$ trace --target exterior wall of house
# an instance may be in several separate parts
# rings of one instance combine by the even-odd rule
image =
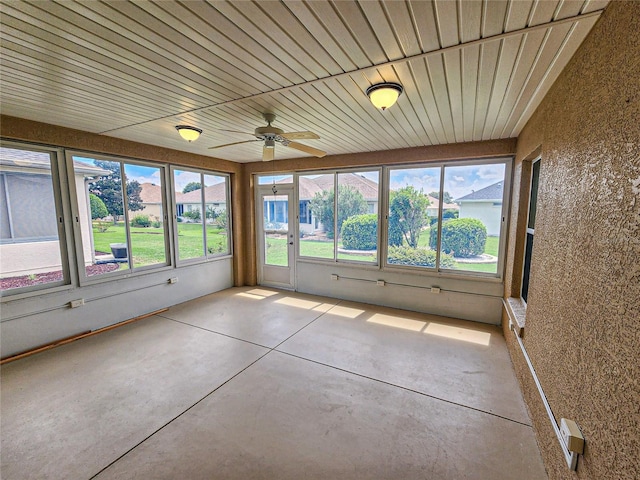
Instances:
[[[460,203],[459,218],[474,218],[480,220],[484,224],[487,229],[487,234],[490,236],[498,236],[500,232],[501,221],[502,203],[494,202],[479,202],[461,201]]]
[[[129,220],[139,215],[145,215],[149,217],[153,221],[162,220],[164,217],[161,204],[154,204],[144,203],[144,210],[128,211]]]
[[[637,408],[640,403],[640,328],[640,121],[640,2],[612,2],[519,136],[514,175],[510,237],[507,261],[506,297],[520,295],[524,231],[527,219],[528,190],[531,161],[541,154],[540,177],[529,294],[523,342],[557,421],[563,416],[578,422],[586,441],[585,455],[579,459],[577,473],[569,470],[530,373],[513,333],[505,326],[505,334],[550,479],[607,479],[628,480],[640,478],[640,419]]]

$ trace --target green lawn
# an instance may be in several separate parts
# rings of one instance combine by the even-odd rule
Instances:
[[[134,267],[156,264],[165,263],[165,240],[163,228],[154,228],[130,227],[131,237],[131,245]],[[204,255],[202,224],[188,224],[178,223],[178,240],[179,258],[183,259],[200,257]],[[106,253],[111,253],[110,243],[126,243],[126,235],[124,226],[121,222],[116,225],[110,225],[106,232],[100,232],[96,225],[93,230],[95,250]],[[211,253],[223,252],[227,250],[227,236],[225,231],[211,226],[207,226],[208,247]]]
[[[333,259],[334,247],[332,241],[301,240],[300,245],[300,255],[306,257],[329,259]],[[267,245],[267,264],[274,265],[286,265],[286,239],[273,238],[269,238]],[[338,258],[342,260],[353,260],[367,262],[375,262],[376,258],[375,254],[365,255],[356,255],[343,253],[339,253]]]

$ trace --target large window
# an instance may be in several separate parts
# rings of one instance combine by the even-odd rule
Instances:
[[[154,266],[169,265],[165,201],[164,168],[125,161],[91,158],[75,155],[72,158],[80,218],[85,276],[92,277]]]
[[[528,297],[531,263],[533,250],[534,232],[537,208],[537,203],[540,168],[540,158],[532,164],[529,205],[528,218],[526,234],[525,251],[523,266],[523,275],[521,293],[521,297],[526,304]]]
[[[16,292],[69,283],[69,276],[66,266],[65,243],[61,207],[56,188],[58,175],[55,151],[0,147],[0,292],[10,291]]]
[[[500,242],[504,219],[503,204],[506,164],[503,160],[499,162],[460,164],[389,169],[389,183],[387,237],[387,264],[391,266],[403,266],[443,271],[450,270],[498,275]]]
[[[302,175],[298,176],[299,206],[299,256],[304,257],[356,262],[376,263],[379,233],[379,184],[380,172],[376,170]]]
[[[227,176],[182,169],[173,169],[173,178],[175,189],[177,243],[178,257],[180,261],[224,255],[230,254],[228,204],[228,180]]]

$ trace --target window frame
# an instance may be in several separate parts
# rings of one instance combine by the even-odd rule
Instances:
[[[539,179],[541,164],[541,156],[538,156],[531,161],[530,174],[528,185],[527,220],[525,227],[523,245],[522,268],[521,276],[520,280],[519,297],[525,307],[527,306],[529,295],[529,291],[531,267],[531,263],[533,256],[535,221],[537,217],[537,210],[539,187]],[[531,217],[532,205],[534,213],[533,226]],[[529,235],[531,235],[531,246],[529,250],[528,246]],[[534,181],[535,183],[535,193],[534,190]],[[529,258],[527,262],[527,255]]]
[[[380,257],[381,253],[383,217],[382,212],[383,207],[382,202],[384,197],[382,194],[384,187],[384,166],[354,167],[341,169],[300,171],[294,173],[294,186],[295,200],[298,204],[296,216],[296,253],[295,260],[313,263],[332,264],[340,264],[361,267],[374,267],[378,270],[381,266]],[[358,173],[374,172],[378,173],[377,212],[378,228],[376,258],[375,262],[344,259],[338,259],[337,217],[339,174]],[[299,184],[299,177],[306,177],[314,175],[326,175],[328,174],[333,175],[334,200],[334,227],[333,258],[327,258],[306,256],[300,255],[300,244],[299,193],[300,189]]]
[[[71,179],[74,175],[73,156],[120,163],[121,178],[124,173],[125,164],[154,168],[158,168],[163,183],[162,190],[162,199],[165,251],[165,264],[148,265],[110,272],[93,276],[87,276],[82,253],[83,249],[78,199],[75,182],[69,182],[69,190],[71,197],[71,209],[74,220],[73,224],[75,241],[76,261],[80,286],[94,285],[125,278],[134,277],[171,269],[174,267],[173,260],[173,242],[168,220],[169,211],[167,207],[171,204],[167,201],[168,189],[168,164],[141,160],[131,157],[116,156],[95,152],[76,150],[65,150],[67,169]],[[132,258],[128,205],[128,198],[123,183],[123,213],[129,262]]]
[[[61,266],[63,278],[59,281],[21,287],[0,292],[0,301],[4,302],[26,298],[45,293],[52,293],[69,290],[75,287],[75,281],[71,273],[70,264],[75,256],[74,243],[74,233],[72,228],[66,228],[72,223],[71,204],[69,196],[64,194],[63,186],[67,185],[67,169],[64,160],[64,152],[63,148],[16,141],[0,139],[1,147],[49,154],[51,165],[51,181],[56,219]],[[11,242],[1,242],[5,244],[28,243],[30,239],[25,238]]]
[[[470,279],[477,279],[485,281],[503,281],[504,275],[504,268],[510,206],[509,202],[513,161],[513,156],[503,156],[480,159],[473,159],[412,163],[392,165],[385,166],[385,213],[384,217],[385,229],[384,247],[385,253],[381,268],[386,271],[419,273],[444,277],[450,277]],[[440,168],[439,197],[443,198],[445,173],[446,167],[491,165],[501,163],[505,165],[505,170],[503,182],[503,192],[498,253],[497,270],[495,274],[490,273],[440,268],[441,228],[438,228],[436,248],[436,267],[426,267],[392,264],[388,263],[388,223],[391,174],[391,170],[406,170],[422,168]],[[443,208],[443,202],[439,200],[438,215],[438,226],[442,226]]]
[[[180,267],[190,265],[194,265],[228,258],[233,256],[232,219],[230,198],[231,180],[230,174],[204,169],[174,165],[169,165],[169,173],[171,190],[168,193],[171,198],[170,203],[172,207],[171,218],[173,245],[174,245],[173,258],[176,266]],[[204,177],[208,175],[211,176],[223,177],[225,184],[225,209],[227,217],[227,253],[209,254],[207,246],[206,221],[206,201],[205,188],[201,188],[201,201],[200,206],[203,219],[203,255],[196,257],[184,259],[179,259],[178,221],[177,223],[178,212],[175,183],[175,170],[199,174],[201,185],[204,185]]]

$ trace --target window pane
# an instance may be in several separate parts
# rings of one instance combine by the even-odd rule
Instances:
[[[453,215],[449,218],[443,218],[441,245],[441,257],[448,254],[453,255],[455,263],[451,266],[441,263],[441,268],[449,268],[459,270],[497,274],[499,241],[501,232],[505,167],[505,163],[468,166],[445,167],[444,189],[459,207],[459,219]]]
[[[36,285],[63,283],[64,279],[56,208],[51,170],[51,155],[47,153],[0,147],[0,291],[4,291]]]
[[[183,260],[204,257],[204,239],[202,217],[201,213],[202,209],[202,176],[200,173],[186,170],[174,170],[174,184],[177,191],[175,194],[176,200],[176,206],[177,222],[176,226],[178,235],[177,239],[178,255],[179,260]]]
[[[271,185],[275,183],[278,184],[293,184],[293,174],[282,174],[270,175],[266,175],[258,175],[258,185]]]
[[[322,175],[307,175],[298,177],[299,185],[299,252],[300,256],[329,259],[334,259],[334,237],[333,233],[334,227],[334,174],[326,174]]]
[[[263,195],[263,220],[265,263],[267,265],[281,266],[285,267],[289,266],[288,251],[288,241],[289,227],[288,222],[289,214],[288,195]]]
[[[387,264],[432,268],[436,268],[436,238],[432,233],[432,225],[438,221],[438,209],[441,167],[429,167],[427,168],[397,169],[390,170],[389,211],[388,228],[388,249]]]
[[[120,162],[105,161],[82,157],[73,156],[74,178],[77,193],[85,268],[85,272],[87,276],[101,275],[115,271],[129,268],[126,227],[124,220]]]
[[[212,175],[204,175],[205,191],[204,189],[206,216],[206,231],[207,251],[208,255],[225,255],[230,253],[229,243],[228,222],[227,197],[227,177]]]
[[[126,184],[127,203],[130,232],[132,264],[134,268],[151,265],[167,264],[165,227],[163,205],[164,189],[162,183],[162,169],[155,167],[144,166],[129,164],[124,165]]]
[[[378,199],[379,171],[372,172],[364,172],[338,173],[338,180],[337,225],[338,237],[338,259],[356,261],[377,262],[378,222]]]

